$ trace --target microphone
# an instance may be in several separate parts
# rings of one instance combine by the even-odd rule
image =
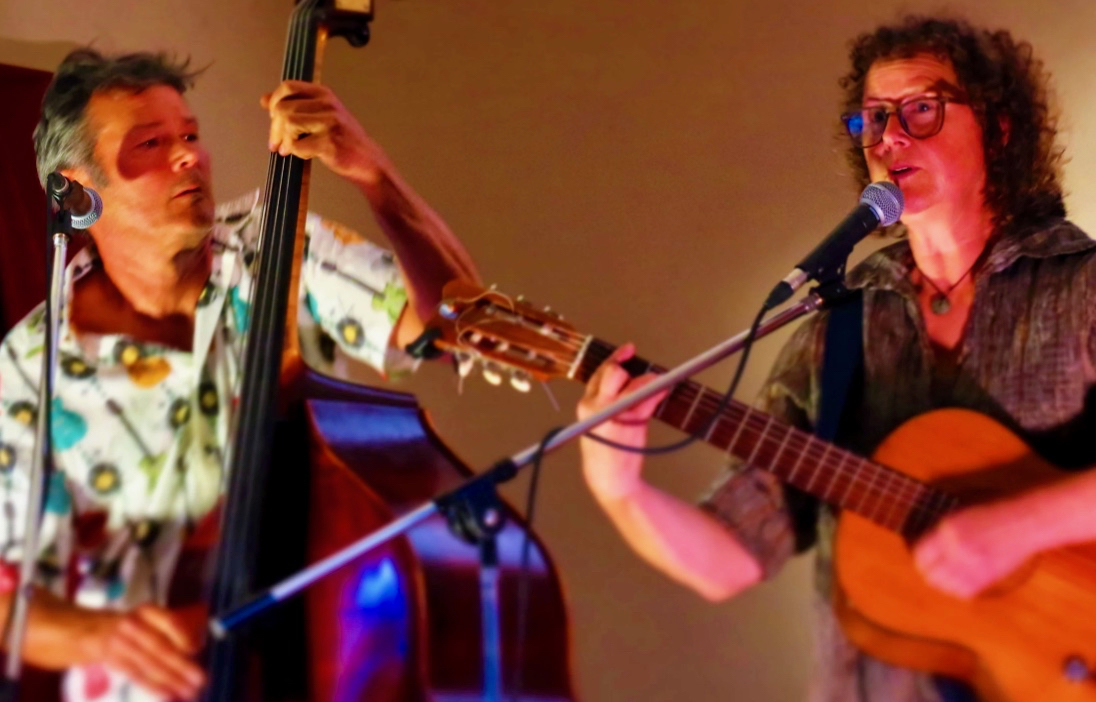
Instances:
[[[857,207],[776,286],[770,294],[766,304],[771,307],[782,304],[799,288],[809,280],[816,280],[833,268],[843,265],[855,245],[873,231],[882,226],[890,226],[899,220],[904,207],[904,198],[898,186],[885,181],[868,184],[862,193]]]
[[[97,192],[90,188],[83,187],[78,181],[69,179],[57,172],[53,172],[47,178],[46,186],[48,195],[71,213],[71,223],[73,229],[83,230],[87,229],[97,221],[102,214],[103,204],[101,199]]]

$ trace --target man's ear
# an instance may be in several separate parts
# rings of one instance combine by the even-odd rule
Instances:
[[[76,181],[83,185],[89,186],[93,185],[90,172],[85,168],[81,166],[70,167],[59,169],[58,172],[67,179]]]

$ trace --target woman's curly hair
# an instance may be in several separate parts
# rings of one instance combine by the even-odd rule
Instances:
[[[875,62],[928,54],[950,62],[982,130],[986,168],[985,203],[993,213],[998,232],[1012,226],[1065,214],[1060,177],[1063,151],[1055,145],[1056,117],[1048,106],[1048,76],[1029,43],[1016,41],[1007,31],[992,32],[976,28],[961,20],[910,16],[894,25],[884,26],[855,38],[850,45],[851,71],[839,81],[844,93],[844,111],[853,111],[861,107],[867,73]],[[862,188],[868,184],[869,177],[863,149],[850,144],[846,155]]]

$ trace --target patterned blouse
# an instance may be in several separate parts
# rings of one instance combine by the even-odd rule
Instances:
[[[976,294],[963,339],[955,355],[935,352],[927,334],[910,276],[915,264],[907,241],[900,241],[875,253],[849,274],[849,286],[864,289],[864,387],[849,400],[842,426],[852,428],[838,442],[868,456],[886,436],[906,420],[938,407],[961,407],[976,410],[1004,424],[1046,458],[1066,470],[1096,465],[1096,444],[1091,439],[1096,422],[1092,393],[1096,378],[1096,243],[1068,221],[1057,220],[1001,236],[992,246],[976,282]],[[701,505],[728,526],[762,564],[767,577],[776,573],[791,554],[817,544],[816,591],[816,662],[810,698],[818,702],[938,702],[946,683],[928,675],[892,667],[855,649],[842,632],[832,610],[832,549],[836,510],[781,486],[768,473],[746,467],[731,469]],[[809,429],[816,424],[820,392],[820,374],[827,315],[822,312],[799,327],[779,356],[762,395],[761,406],[781,420]]]
[[[255,248],[262,223],[258,192],[218,208],[213,237],[213,269],[196,309],[192,351],[182,351],[117,335],[73,334],[64,308],[51,424],[56,468],[48,485],[38,561],[38,582],[55,593],[87,608],[128,610],[141,603],[189,604],[198,596],[196,586],[181,594],[173,578],[183,547],[199,530],[208,534],[226,478],[223,458],[232,408],[238,397],[244,335],[248,328]],[[307,217],[307,253],[302,272],[301,333],[306,356],[323,370],[323,354],[309,353],[321,333],[333,338],[347,354],[382,370],[410,369],[412,360],[388,344],[407,297],[392,254],[311,213]],[[35,429],[44,327],[44,303],[11,330],[0,346],[0,580],[10,589],[18,572]],[[159,699],[102,666],[89,666],[66,674],[63,693],[69,702]],[[69,265],[65,300],[71,299],[72,283],[100,264],[93,246],[82,250]]]

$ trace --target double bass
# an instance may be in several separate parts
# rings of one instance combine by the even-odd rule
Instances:
[[[360,701],[504,699],[571,700],[566,608],[553,564],[540,542],[529,534],[514,511],[504,506],[506,525],[495,538],[497,568],[481,568],[481,549],[454,536],[441,516],[424,523],[402,537],[364,555],[295,598],[208,646],[205,700]],[[237,419],[209,610],[217,614],[392,520],[395,516],[459,485],[472,474],[438,438],[412,396],[348,384],[320,374],[305,366],[297,341],[296,304],[307,200],[308,163],[294,156],[270,155],[258,269]],[[358,47],[368,42],[371,1],[300,0],[291,17],[282,80],[317,81],[317,63],[327,38],[341,37]],[[519,588],[519,553],[524,540],[531,539],[527,589]]]

